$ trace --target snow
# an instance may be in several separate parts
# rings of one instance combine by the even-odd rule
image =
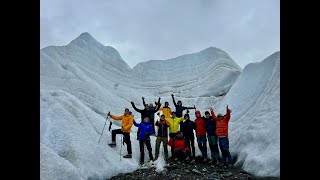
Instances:
[[[117,174],[133,171],[138,168],[139,156],[139,146],[136,136],[137,128],[133,126],[131,135],[133,159],[125,159],[121,157],[127,154],[126,146],[121,146],[121,136],[117,135],[117,146],[112,148],[107,145],[111,140],[111,131],[108,131],[109,121],[104,130],[100,143],[98,143],[103,127],[106,121],[105,116],[109,110],[113,115],[121,115],[126,107],[132,111],[136,121],[140,123],[140,114],[134,111],[129,101],[134,101],[138,108],[143,108],[141,96],[145,96],[146,103],[155,102],[161,96],[161,104],[168,100],[170,107],[175,110],[170,94],[174,93],[176,101],[181,100],[184,106],[195,106],[201,110],[202,114],[212,106],[222,112],[227,102],[232,110],[232,117],[230,121],[230,152],[239,154],[239,162],[247,171],[263,175],[269,174],[273,171],[279,171],[279,148],[276,144],[280,141],[277,133],[279,129],[279,104],[277,100],[279,96],[279,83],[275,84],[279,79],[279,69],[275,69],[278,62],[271,58],[267,59],[260,63],[249,65],[242,70],[231,58],[228,54],[217,48],[210,47],[198,53],[189,54],[166,60],[154,60],[141,63],[131,69],[114,48],[102,45],[88,33],[84,33],[66,46],[50,46],[40,50],[40,149],[41,153],[40,170],[41,179],[106,179]],[[163,148],[161,144],[159,159],[153,163],[159,173],[164,169],[165,163],[162,158]],[[112,129],[118,129],[121,121],[113,121]],[[151,136],[152,149],[154,154],[156,137]],[[190,118],[194,121],[194,110],[190,110]],[[196,142],[196,155],[200,155]],[[251,141],[257,139],[262,141],[252,143]],[[145,162],[149,159],[146,151]],[[265,157],[269,157],[268,161]]]
[[[247,171],[259,176],[280,176],[280,52],[276,52],[261,62],[249,64],[244,68],[238,79],[224,98],[215,105],[217,112],[224,113],[226,112],[225,108],[227,104],[232,110],[231,118],[229,124],[229,137],[231,154],[238,154],[238,160],[235,165],[238,165]]]

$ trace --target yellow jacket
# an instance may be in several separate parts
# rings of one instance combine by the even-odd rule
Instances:
[[[184,120],[184,117],[179,118],[177,117],[174,118],[174,120],[171,116],[170,118],[166,118],[166,119],[169,123],[170,124],[169,127],[169,132],[172,133],[176,133],[179,129],[179,123]]]
[[[110,117],[115,120],[122,120],[122,124],[121,125],[123,129],[123,133],[124,132],[130,133],[132,125],[133,125],[133,115],[127,114],[125,114],[121,116],[117,116],[111,115]]]
[[[168,107],[162,107],[158,110],[162,110],[165,117],[166,118],[170,118],[171,113],[171,109]]]

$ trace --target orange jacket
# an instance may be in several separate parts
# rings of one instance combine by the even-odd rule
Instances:
[[[223,136],[224,137],[228,137],[228,123],[230,119],[230,109],[227,109],[227,113],[225,117],[220,121],[218,119],[214,113],[215,112],[211,111],[211,114],[213,118],[216,123],[216,135],[219,137]]]
[[[162,110],[165,117],[166,118],[170,118],[171,116],[171,112],[172,114],[170,107],[162,107],[158,110]]]
[[[125,114],[121,116],[117,116],[111,115],[110,117],[115,120],[122,120],[122,124],[121,125],[124,130],[122,131],[125,132],[130,133],[132,125],[133,125],[133,115],[127,114]]]

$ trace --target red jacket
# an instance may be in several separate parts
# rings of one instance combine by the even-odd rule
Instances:
[[[190,147],[189,149],[187,142],[184,138],[182,139],[170,138],[169,143],[168,141],[168,145],[173,147],[174,148],[178,148],[179,150],[183,150],[190,151]]]
[[[220,121],[218,119],[214,113],[215,112],[211,111],[211,114],[213,118],[216,122],[216,134],[218,137],[221,136],[228,137],[228,123],[230,119],[230,109],[227,109],[227,113],[225,117]]]
[[[201,117],[200,117],[195,120],[196,128],[196,136],[206,136],[206,124],[205,120]]]

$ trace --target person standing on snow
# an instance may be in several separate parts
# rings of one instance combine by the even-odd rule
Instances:
[[[154,113],[151,112],[154,112],[156,109],[157,108],[153,106],[153,103],[151,103],[147,106],[147,110],[150,111],[150,115],[149,113],[150,117],[149,115],[151,126],[152,124],[153,132],[155,132],[155,128],[154,117]],[[142,97],[143,105],[146,107],[147,104],[145,102],[144,97]]]
[[[191,150],[192,150],[189,157],[188,160],[190,159],[192,152],[192,156],[193,160],[195,158],[195,154],[194,137],[194,131],[196,128],[196,126],[194,122],[190,120],[190,118],[189,114],[186,114],[184,115],[185,121],[182,121],[180,125],[180,129],[183,135],[188,142],[191,146]]]
[[[175,101],[173,93],[171,96],[172,96],[173,102],[175,106],[176,110],[176,116],[178,117],[182,117],[183,110],[190,109],[196,109],[195,104],[194,107],[188,107],[182,106],[182,102],[179,100],[177,104]]]
[[[140,109],[136,108],[135,104],[133,104],[135,103],[131,101],[132,106],[137,112],[141,113],[141,123],[145,117],[148,117],[149,119],[150,115],[150,114],[154,114],[155,113],[159,110],[160,106],[158,107],[154,110],[148,110],[148,104],[146,104],[144,109]],[[140,128],[138,128],[137,136],[137,140],[139,135],[140,129]],[[159,96],[158,103],[158,104],[162,105],[160,103],[160,99],[161,99]]]
[[[115,147],[116,145],[116,134],[123,134],[124,138],[124,143],[128,144],[127,145],[127,150],[128,154],[125,156],[122,157],[127,158],[132,158],[132,150],[130,137],[130,133],[133,122],[133,116],[130,112],[128,108],[125,108],[125,110],[124,115],[120,116],[115,116],[110,114],[110,112],[106,115],[108,116],[115,120],[122,120],[121,129],[116,129],[112,130],[112,143],[108,145],[111,147]]]
[[[155,159],[156,161],[159,155],[159,151],[161,142],[163,143],[164,152],[165,156],[165,160],[168,160],[168,147],[167,149],[168,141],[168,127],[170,126],[169,122],[165,119],[165,115],[162,114],[160,120],[161,121],[156,121],[156,124],[154,125],[158,126],[158,130],[156,142]]]
[[[197,109],[195,113],[196,119],[195,118],[196,129],[196,133],[198,146],[202,154],[203,161],[207,161],[207,147],[206,142],[207,144],[206,131],[206,124],[205,120],[201,117],[201,112],[198,110]]]
[[[140,165],[144,164],[144,146],[145,144],[149,153],[149,157],[150,161],[153,161],[152,147],[151,146],[150,139],[150,135],[153,134],[152,126],[151,125],[149,121],[149,117],[145,117],[142,123],[139,124],[134,121],[133,122],[133,123],[135,126],[140,128],[139,137],[138,135],[140,150]]]
[[[207,110],[205,113],[205,117],[202,118],[205,120],[206,124],[207,140],[208,138],[209,145],[211,152],[211,161],[215,164],[219,163],[220,162],[220,158],[218,144],[218,139],[215,132],[216,130],[216,123],[213,119],[209,112]]]
[[[214,112],[212,107],[210,108],[212,117],[216,123],[216,134],[218,138],[219,146],[222,153],[222,161],[224,164],[224,165],[229,167],[232,166],[233,160],[231,154],[229,150],[228,128],[228,124],[231,116],[231,111],[228,107],[228,104],[227,107],[227,112],[225,116],[224,116],[220,113],[216,116]]]
[[[169,124],[169,135],[170,139],[174,138],[179,129],[180,122],[184,120],[184,117],[179,118],[175,116],[177,115],[176,114],[173,110],[172,115],[172,117],[168,118],[165,119],[169,122],[170,126]],[[174,151],[173,153],[174,148],[171,147],[171,155],[172,153],[171,159],[175,158],[174,157]]]

